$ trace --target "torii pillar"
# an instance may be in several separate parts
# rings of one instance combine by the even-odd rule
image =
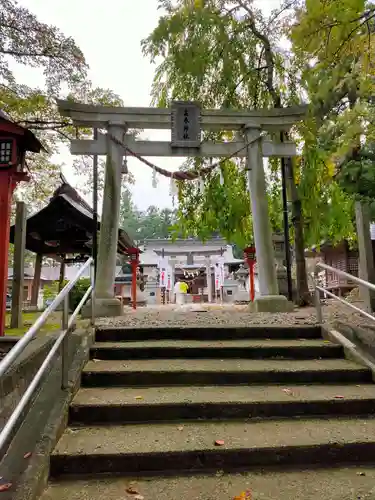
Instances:
[[[121,171],[123,155],[123,148],[115,143],[111,138],[111,135],[123,143],[126,131],[123,127],[109,125],[108,129],[107,142],[107,153],[102,215],[99,242],[97,268],[94,299],[95,303],[95,316],[100,317],[107,317],[120,316],[124,310],[121,301],[115,297],[114,285],[115,281],[116,264],[121,190]]]
[[[261,127],[256,124],[248,124],[245,129],[245,133],[248,144],[247,152],[246,165],[250,195],[254,237],[258,266],[260,270],[259,275],[259,281],[260,295],[251,304],[252,309],[256,312],[285,312],[293,310],[293,304],[288,301],[285,296],[279,294],[275,262],[275,258],[269,212],[262,152],[261,143]]]

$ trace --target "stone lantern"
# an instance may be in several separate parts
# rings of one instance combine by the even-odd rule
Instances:
[[[250,302],[250,297],[249,293],[246,289],[246,281],[249,275],[249,270],[245,268],[243,264],[241,264],[239,269],[234,274],[236,279],[239,284],[239,286],[236,294],[235,295],[235,302],[248,303]]]
[[[275,254],[276,270],[279,290],[279,294],[284,296],[288,298],[288,288],[287,273],[287,269],[285,265],[286,257],[286,252],[284,236],[285,235],[275,234],[273,236],[273,241]],[[295,289],[295,285],[293,281],[293,296]]]

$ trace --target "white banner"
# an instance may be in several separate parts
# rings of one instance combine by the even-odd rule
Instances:
[[[219,257],[215,263],[214,272],[215,270],[215,290],[217,291],[221,289],[221,288],[224,284],[224,259],[223,257]]]
[[[160,277],[159,281],[159,285],[161,288],[165,288],[170,291],[173,287],[172,280],[172,269],[167,258],[163,258],[161,256],[158,262],[159,275]]]
[[[166,275],[167,273],[166,285],[166,289],[169,291],[171,291],[173,287],[172,280],[172,270],[171,266],[168,266],[167,268]]]

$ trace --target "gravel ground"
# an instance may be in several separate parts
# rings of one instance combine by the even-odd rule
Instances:
[[[172,326],[210,326],[215,325],[244,326],[265,324],[270,325],[310,325],[316,323],[316,312],[314,307],[296,308],[294,312],[288,313],[251,313],[246,305],[215,305],[204,304],[200,305],[188,305],[180,307],[172,305],[140,307],[136,311],[126,308],[123,316],[114,318],[103,318],[98,320],[96,324],[106,326],[139,327]],[[375,327],[375,322],[345,306],[333,300],[327,300],[323,308],[324,323],[333,323],[337,321],[349,324]],[[361,302],[352,302],[358,307],[363,308]]]

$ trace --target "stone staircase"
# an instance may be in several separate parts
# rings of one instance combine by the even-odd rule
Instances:
[[[83,372],[81,387],[70,408],[69,425],[51,456],[51,483],[43,500],[68,498],[73,500],[94,499],[174,500],[181,499],[231,499],[249,487],[253,492],[252,499],[272,499],[315,498],[323,493],[321,485],[325,484],[325,499],[375,498],[375,496],[358,496],[358,491],[370,491],[375,485],[375,470],[365,464],[375,463],[375,389],[370,370],[345,359],[342,347],[322,340],[320,327],[264,327],[246,328],[202,328],[98,329],[91,357]],[[291,468],[304,468],[310,472],[297,472]]]

